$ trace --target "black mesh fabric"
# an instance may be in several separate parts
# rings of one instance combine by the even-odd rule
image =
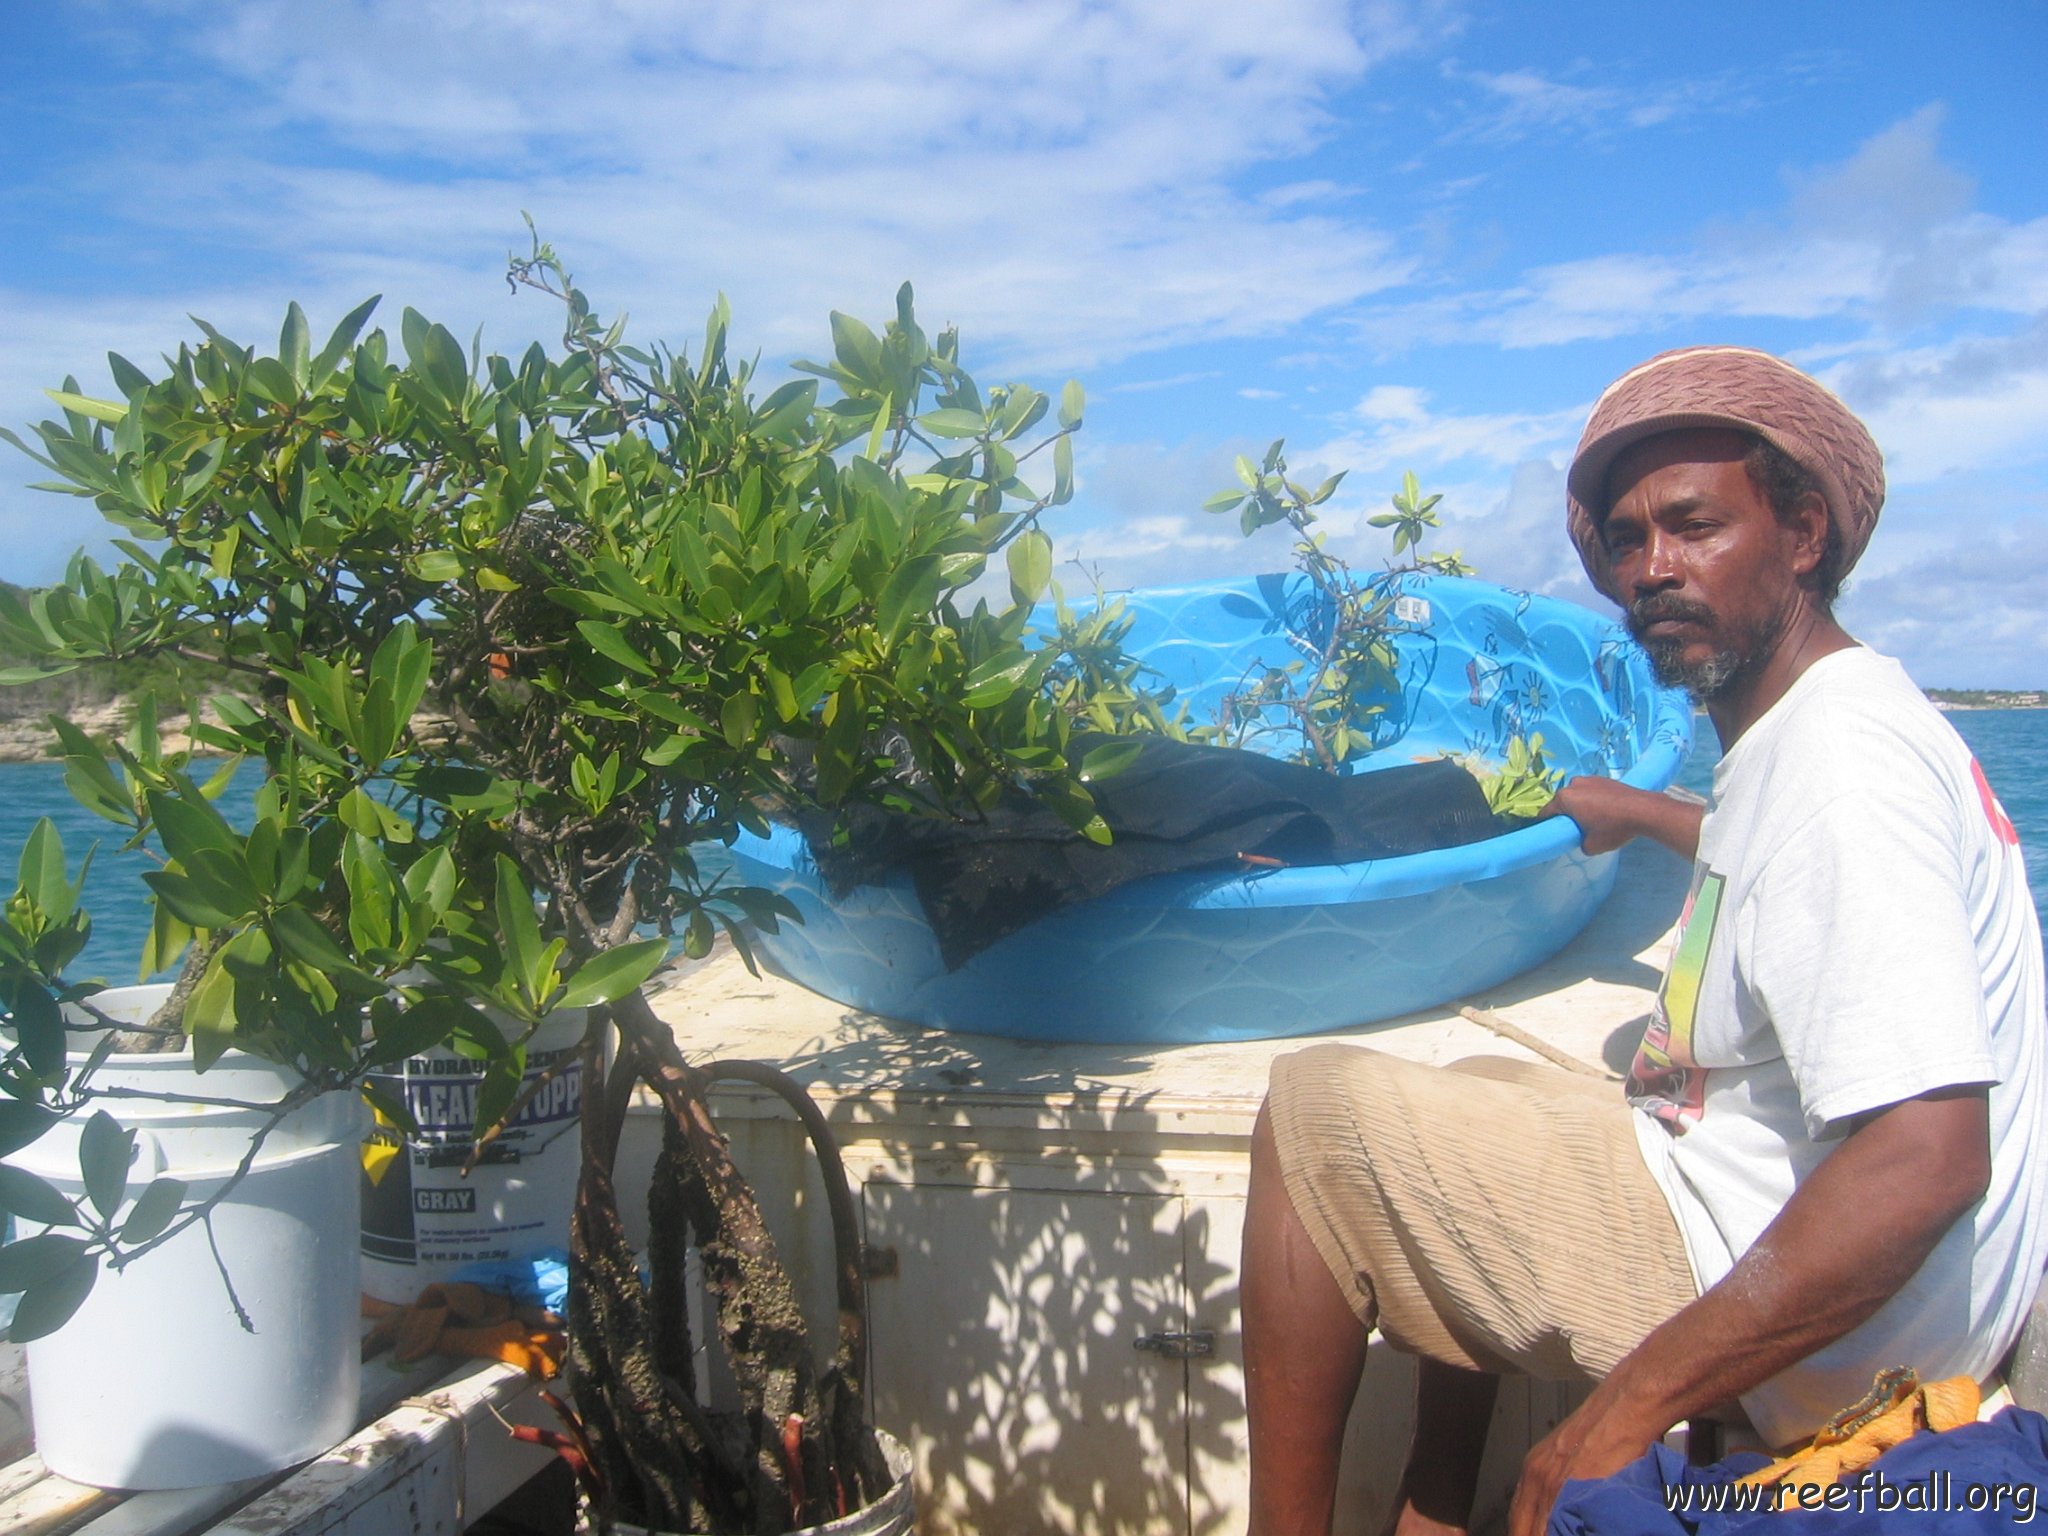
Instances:
[[[1115,840],[1105,847],[1081,837],[1044,806],[1020,792],[977,819],[964,820],[863,807],[852,809],[838,837],[830,813],[807,814],[798,819],[821,874],[834,894],[883,881],[896,869],[909,872],[949,970],[1049,913],[1151,875],[1208,870],[1238,874],[1270,867],[1333,864],[1400,856],[1484,840],[1512,826],[1492,814],[1475,779],[1457,764],[1441,759],[1340,776],[1254,753],[1148,737],[1133,764],[1089,787]],[[1107,738],[1083,736],[1072,742],[1073,761]]]

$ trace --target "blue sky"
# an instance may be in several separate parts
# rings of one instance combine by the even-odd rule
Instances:
[[[1658,349],[1702,340],[1762,345],[1813,368],[1873,425],[1893,486],[1882,523],[1841,607],[1846,623],[1933,685],[2048,686],[2048,111],[2048,9],[2035,4],[1529,4],[1410,0],[898,0],[887,7],[783,0],[209,0],[51,1],[0,19],[0,421],[18,427],[50,412],[39,391],[70,373],[104,390],[109,347],[146,364],[190,332],[188,313],[266,343],[294,297],[320,328],[375,291],[388,327],[407,303],[504,351],[552,329],[542,304],[509,296],[499,274],[529,209],[603,309],[631,311],[635,333],[691,343],[721,289],[766,370],[824,350],[833,307],[880,321],[907,276],[928,326],[954,321],[980,379],[1082,380],[1091,397],[1076,498],[1051,531],[1114,586],[1283,566],[1286,540],[1273,529],[1249,543],[1198,507],[1239,453],[1282,435],[1302,476],[1352,471],[1329,516],[1340,549],[1372,563],[1383,545],[1360,526],[1409,468],[1446,495],[1447,540],[1490,577],[1595,603],[1562,536],[1562,471],[1592,401],[1609,378]],[[43,582],[100,529],[91,507],[23,490],[36,466],[0,459],[0,577]]]

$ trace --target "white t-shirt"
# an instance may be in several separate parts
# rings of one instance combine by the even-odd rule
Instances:
[[[1742,1399],[1751,1423],[1774,1445],[1802,1438],[1867,1390],[1876,1369],[1908,1364],[1925,1379],[1991,1375],[2021,1328],[2048,1255],[2048,1168],[2042,943],[2017,836],[1966,746],[1893,660],[1853,647],[1814,663],[1718,765],[1679,938],[1628,1086],[1644,1157],[1670,1203],[1702,1291],[1728,1273],[1857,1116],[1948,1085],[1990,1084],[1991,1185],[1984,1199],[1953,1226],[1905,1288],[1860,1327]]]

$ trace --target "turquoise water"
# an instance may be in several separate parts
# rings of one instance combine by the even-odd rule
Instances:
[[[9,890],[20,848],[36,819],[47,814],[57,821],[73,866],[89,844],[99,842],[85,897],[94,919],[93,940],[72,973],[77,978],[96,976],[112,984],[133,983],[149,921],[140,874],[152,865],[143,853],[120,851],[119,829],[80,808],[64,787],[61,765],[49,763],[0,765],[0,876]],[[2021,833],[2034,899],[2048,929],[2048,710],[1985,710],[1954,713],[1947,717],[1975,752],[1996,792]],[[1693,754],[1678,782],[1703,792],[1719,755],[1710,724],[1701,719]],[[230,785],[221,803],[232,820],[245,821],[256,778],[246,771]]]
[[[2048,929],[2048,710],[1985,710],[1952,713],[1948,718],[1976,754],[2003,806],[2019,831],[2037,911],[2044,913],[2043,927]]]
[[[140,876],[157,865],[142,851],[122,851],[123,829],[83,809],[65,788],[62,764],[0,764],[0,890],[12,891],[21,847],[39,817],[52,817],[62,837],[68,866],[74,873],[87,848],[98,845],[87,878],[84,903],[93,920],[92,941],[66,974],[71,979],[97,978],[115,986],[139,981],[137,970],[152,918]],[[238,773],[218,802],[229,819],[242,826],[249,825],[257,774],[247,769]],[[210,768],[200,765],[202,783]]]

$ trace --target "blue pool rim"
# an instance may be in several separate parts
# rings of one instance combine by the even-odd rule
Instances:
[[[906,876],[830,899],[797,832],[778,826],[767,839],[743,835],[732,851],[740,879],[781,891],[807,918],[757,942],[769,965],[815,991],[878,1015],[952,1030],[1038,1039],[1157,1043],[1280,1037],[1367,1024],[1471,994],[1550,958],[1581,930],[1613,885],[1615,856],[1583,854],[1576,824],[1558,817],[1465,847],[1343,865],[1150,877],[1053,915],[946,973]],[[1604,771],[1637,788],[1660,791],[1675,779],[1692,743],[1693,708],[1681,693],[1655,687],[1646,660],[1615,621],[1563,602],[1466,579],[1401,577],[1400,590],[1463,622],[1468,613],[1515,615],[1507,630],[1552,630],[1626,677],[1628,763],[1587,762],[1569,727],[1539,717],[1516,722],[1567,748],[1559,760],[1567,772]],[[1305,597],[1299,577],[1266,577],[1126,594],[1149,615],[1217,600],[1266,603],[1276,611]],[[1368,760],[1369,767],[1445,748],[1443,740],[1420,740]],[[1133,629],[1134,649],[1144,655],[1148,618]],[[1559,686],[1598,694],[1577,676]],[[1271,980],[1258,977],[1262,957],[1271,958]],[[1441,679],[1462,692],[1462,672]]]

